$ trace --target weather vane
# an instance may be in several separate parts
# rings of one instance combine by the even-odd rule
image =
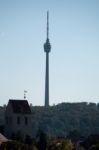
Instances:
[[[27,91],[25,89],[24,91],[24,99],[26,99],[26,95]]]

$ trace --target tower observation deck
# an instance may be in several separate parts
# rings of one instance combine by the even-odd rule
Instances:
[[[44,51],[46,54],[46,65],[45,78],[45,106],[49,106],[49,52],[51,51],[51,47],[49,39],[49,13],[47,10],[47,35],[46,42],[44,44]]]

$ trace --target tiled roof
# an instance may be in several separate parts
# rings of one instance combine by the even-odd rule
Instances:
[[[31,110],[27,100],[18,100],[10,99],[8,105],[10,103],[12,107],[14,113],[28,114],[31,114]]]
[[[2,142],[7,142],[9,140],[7,138],[0,133],[0,144],[4,143]]]

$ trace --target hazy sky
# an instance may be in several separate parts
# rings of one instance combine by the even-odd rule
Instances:
[[[28,90],[27,96],[27,100],[34,105],[44,105],[45,68],[45,55],[43,45],[46,39],[46,11],[49,10],[50,14],[50,40],[52,47],[50,55],[50,103],[51,105],[63,102],[80,102],[84,101],[93,102],[99,102],[99,0],[0,0],[0,105],[6,104],[10,98],[17,99],[23,99],[24,94],[24,90]]]

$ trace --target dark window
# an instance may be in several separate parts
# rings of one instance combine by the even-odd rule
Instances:
[[[8,117],[6,117],[6,124],[8,124]]]
[[[9,120],[10,124],[12,124],[12,120],[13,121],[11,116],[10,118],[9,116]]]
[[[25,117],[25,125],[29,124],[28,123],[28,119],[29,118]]]
[[[17,117],[17,124],[20,124],[20,117]]]

